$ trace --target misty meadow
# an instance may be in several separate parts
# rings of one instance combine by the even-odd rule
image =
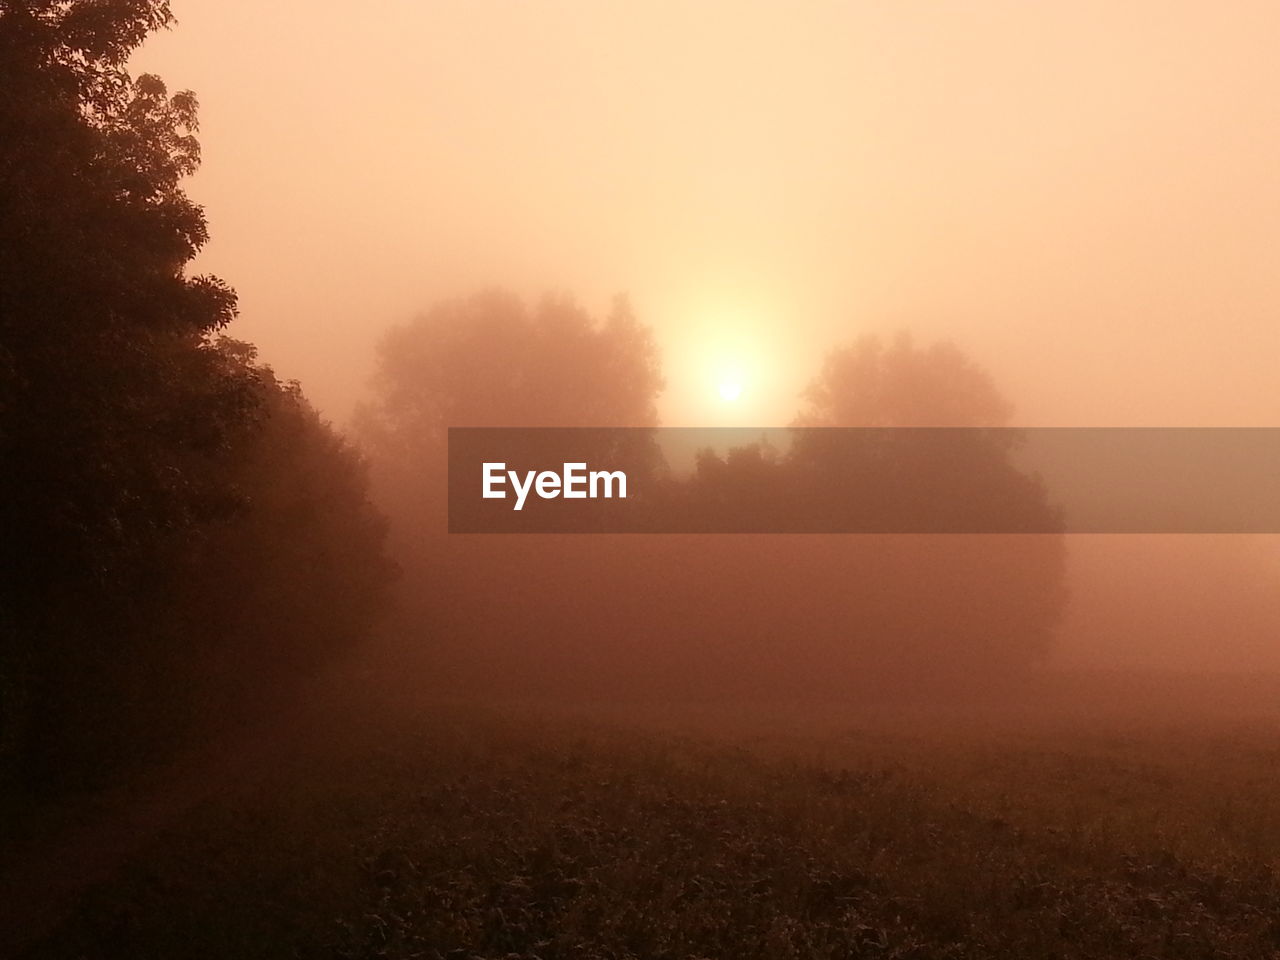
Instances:
[[[409,4],[352,6],[148,0],[0,0],[0,954],[25,958],[417,957],[432,960],[709,960],[713,958],[1277,958],[1280,948],[1280,537],[1255,534],[1070,533],[1052,488],[1016,459],[1029,427],[1277,426],[1275,245],[1276,149],[1274,11],[1260,4],[1213,13],[1155,6],[951,4],[911,15],[889,5]],[[524,533],[449,533],[456,428],[486,428],[484,485]],[[531,430],[578,427],[575,455],[536,477]],[[538,532],[539,511],[576,508],[587,498],[603,532]],[[682,446],[673,426],[738,429],[733,444]],[[970,532],[948,533],[942,501],[963,504]],[[629,534],[608,525],[638,499],[644,522]],[[1178,483],[1213,494],[1209,468]]]

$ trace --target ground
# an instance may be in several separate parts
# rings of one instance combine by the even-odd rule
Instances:
[[[1163,712],[1060,711],[772,705],[466,705],[401,694],[325,697],[284,731],[240,745],[227,759],[193,766],[141,804],[137,797],[43,845],[45,868],[27,871],[10,904],[30,901],[29,923],[6,940],[30,958],[378,957],[469,958],[1072,958],[1274,958],[1280,955],[1280,721],[1260,711],[1189,716],[1174,702]]]

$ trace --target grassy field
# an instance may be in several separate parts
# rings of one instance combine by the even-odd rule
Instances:
[[[1275,958],[1280,954],[1280,726],[1270,719],[1189,720],[1173,708],[1162,719],[1045,717],[1023,711],[1001,714],[732,708],[626,709],[417,706],[390,698],[318,710],[251,765],[212,767],[179,812],[131,829],[143,839],[122,847],[109,871],[97,870],[48,929],[30,931],[22,956],[65,958],[341,957],[506,958],[1071,958]]]

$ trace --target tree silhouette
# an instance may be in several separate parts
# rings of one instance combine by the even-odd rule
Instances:
[[[606,319],[600,324],[567,298],[547,297],[532,309],[507,291],[491,290],[458,300],[442,302],[413,322],[390,330],[379,347],[374,404],[365,410],[365,425],[382,441],[414,446],[440,442],[449,426],[655,426],[654,400],[662,385],[656,349],[648,331],[637,323],[624,299],[618,298]]]
[[[428,655],[432,672],[457,684],[525,683],[535,674],[545,677],[567,663],[576,674],[584,662],[615,648],[620,638],[614,627],[619,617],[635,621],[640,599],[621,568],[629,549],[615,537],[523,536],[485,539],[446,537],[445,439],[448,427],[655,427],[655,401],[663,382],[651,333],[634,318],[625,300],[618,297],[606,317],[599,321],[565,297],[547,297],[530,307],[508,292],[490,290],[437,305],[415,321],[389,331],[379,349],[373,401],[358,416],[360,436],[370,452],[379,499],[393,519],[393,547],[405,571],[402,584],[403,633],[410,655]],[[647,430],[604,436],[583,458],[627,469],[629,478],[660,466],[660,457]],[[502,603],[493,602],[495,584],[501,583]],[[511,437],[512,463],[522,455]],[[523,454],[536,459],[537,439]]]
[[[853,685],[891,676],[905,683],[969,683],[1024,670],[1047,655],[1065,602],[1063,542],[1059,519],[1038,479],[1021,474],[1009,457],[1019,440],[1017,431],[996,429],[1011,412],[988,375],[950,344],[920,348],[904,335],[887,349],[873,337],[832,353],[806,395],[809,402],[783,454],[756,446],[700,456],[685,508],[720,529],[724,518],[746,518],[752,529],[794,531],[820,536],[768,536],[706,548],[705,564],[753,584],[726,613],[726,629],[741,637],[757,636],[755,658],[770,656],[773,645],[785,645],[793,659],[771,669],[798,684]]]
[[[887,347],[880,338],[866,334],[851,345],[829,353],[818,376],[811,382],[803,395],[807,405],[795,422],[800,426],[882,427],[999,427],[1007,425],[1013,408],[998,391],[989,375],[950,343],[939,343],[921,349],[908,334],[902,333]]]
[[[116,766],[162,732],[181,727],[209,647],[238,648],[241,673],[266,662],[246,655],[250,619],[301,626],[301,617],[280,615],[287,603],[244,604],[220,594],[209,544],[217,540],[240,559],[239,575],[279,598],[333,569],[313,553],[333,544],[345,521],[372,529],[355,459],[289,388],[253,360],[252,349],[217,337],[236,312],[235,293],[217,277],[188,275],[187,268],[209,236],[204,214],[181,187],[199,161],[194,95],[169,94],[158,77],[130,77],[125,61],[147,34],[172,22],[168,3],[145,0],[0,0],[0,464],[0,765],[34,780],[68,779],[88,766]],[[344,590],[317,590],[311,599],[316,623],[361,623],[374,589],[355,576]],[[284,547],[248,549],[271,526],[313,552],[310,564],[276,562]],[[350,548],[379,572],[380,533],[352,538]],[[329,471],[330,501],[298,517],[303,501],[320,497],[325,480],[297,475],[301,471]],[[223,605],[197,618],[202,596],[222,595]],[[279,449],[273,467],[264,458],[264,435]],[[323,650],[325,632],[309,633]]]
[[[0,283],[0,354],[6,382],[3,394],[3,503],[6,549],[28,574],[21,595],[45,602],[32,591],[39,583],[53,589],[61,576],[115,576],[188,523],[225,506],[221,492],[204,484],[204,465],[251,403],[250,380],[216,356],[209,338],[235,315],[235,294],[215,277],[186,277],[184,268],[208,237],[203,214],[178,185],[198,162],[194,98],[186,92],[169,97],[157,77],[129,78],[122,63],[146,32],[170,20],[166,3],[102,3],[4,2],[0,11]]]
[[[616,298],[608,316],[600,323],[566,297],[546,297],[531,309],[509,292],[492,290],[438,304],[413,322],[390,330],[379,346],[373,401],[357,414],[358,431],[378,463],[384,500],[416,530],[443,530],[445,446],[448,427],[655,427],[655,400],[662,387],[658,356],[650,332],[637,322],[624,298]],[[599,450],[599,455],[638,470],[655,468],[658,454],[643,435],[631,439],[629,450]]]

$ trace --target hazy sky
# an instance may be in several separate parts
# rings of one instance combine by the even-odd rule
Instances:
[[[341,423],[366,385],[379,333],[441,298],[495,283],[529,294],[567,290],[599,313],[622,290],[660,337],[670,386],[661,406],[666,423],[783,423],[826,348],[864,332],[909,327],[923,338],[950,337],[989,366],[1017,405],[1019,422],[1046,424],[1280,424],[1280,56],[1280,3],[1060,2],[596,2],[173,0],[179,27],[151,41],[134,64],[200,96],[205,164],[190,190],[207,208],[214,239],[201,263],[240,290],[243,315],[235,330]],[[742,380],[742,398],[727,404],[716,390],[725,377]]]

